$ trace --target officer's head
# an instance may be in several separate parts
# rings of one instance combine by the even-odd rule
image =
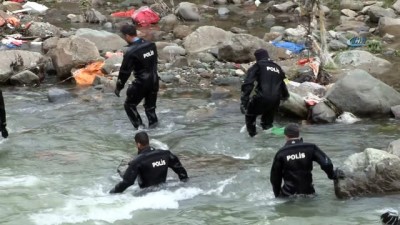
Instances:
[[[388,212],[383,213],[381,216],[381,220],[382,224],[389,225],[398,225],[399,223],[399,218],[397,213],[395,212],[388,211]]]
[[[254,53],[254,55],[257,61],[265,59],[269,59],[269,55],[267,51],[267,50],[260,48],[261,49],[257,49]]]
[[[126,24],[121,27],[120,31],[125,40],[129,43],[132,42],[133,38],[137,36],[137,31],[135,26],[131,24]]]
[[[300,134],[300,132],[299,125],[294,123],[291,123],[287,125],[284,130],[284,133],[287,139],[292,139],[299,138]]]
[[[139,151],[145,147],[149,146],[149,138],[147,133],[143,131],[142,132],[138,132],[135,136],[135,140],[137,147]]]

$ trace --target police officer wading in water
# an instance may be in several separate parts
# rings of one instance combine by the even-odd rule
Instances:
[[[264,130],[266,130],[273,127],[274,115],[278,108],[281,100],[287,100],[290,96],[284,81],[285,77],[285,74],[279,65],[270,60],[267,50],[262,49],[257,49],[254,54],[257,62],[248,70],[247,75],[241,88],[242,93],[241,100],[241,104],[240,108],[242,113],[245,114],[246,127],[249,134],[252,137],[256,135],[256,119],[258,115],[261,115],[261,125]],[[257,81],[257,85],[255,89],[255,93],[251,98],[250,96],[256,83]]]
[[[1,89],[0,91],[0,131],[2,135],[3,138],[7,138],[8,136],[8,132],[6,128],[6,114],[4,100],[3,95]]]
[[[157,150],[149,146],[149,138],[146,132],[140,132],[135,135],[135,140],[138,151],[137,157],[130,162],[129,166],[123,176],[123,180],[114,187],[109,193],[121,193],[134,183],[137,177],[138,179],[139,188],[145,188],[157,185],[165,182],[167,176],[168,168],[170,168],[178,175],[180,180],[184,182],[188,180],[187,172],[181,163],[177,156],[166,150]]]
[[[344,172],[338,169],[334,171],[332,162],[327,155],[314,144],[310,143],[305,143],[300,137],[299,126],[296,124],[290,124],[285,127],[284,132],[287,142],[276,154],[271,169],[270,179],[275,197],[287,197],[295,195],[310,195],[315,194],[312,177],[313,161],[317,162],[321,167],[321,168],[327,175],[329,179],[334,180],[344,178]],[[284,182],[282,187],[282,178]]]
[[[156,113],[156,107],[157,95],[159,88],[159,79],[157,71],[157,51],[156,46],[154,43],[146,41],[138,37],[137,36],[137,32],[135,26],[126,24],[120,30],[124,36],[125,40],[129,43],[129,47],[124,55],[118,78],[116,85],[115,94],[119,97],[120,93],[132,72],[134,72],[135,80],[129,86],[127,90],[127,96],[124,107],[129,119],[134,127],[138,129],[139,126],[143,126],[142,120],[137,110],[137,106],[142,100],[144,97],[144,103],[145,113],[148,119],[150,129],[157,125],[158,121]]]

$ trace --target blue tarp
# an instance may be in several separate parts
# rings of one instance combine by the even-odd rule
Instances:
[[[289,50],[294,53],[298,54],[299,53],[306,48],[304,44],[298,44],[291,42],[279,41],[281,42],[272,42],[273,45],[280,48],[284,48]]]

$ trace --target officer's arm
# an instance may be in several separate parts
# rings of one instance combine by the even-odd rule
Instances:
[[[0,121],[1,119],[0,123],[1,123],[0,125],[1,127],[6,126],[6,114],[4,100],[3,95],[1,89],[0,91]]]
[[[120,69],[116,85],[116,87],[118,90],[122,90],[123,89],[125,84],[129,78],[134,68],[136,62],[134,56],[131,54],[125,53]]]
[[[241,104],[246,107],[247,107],[249,101],[249,97],[254,87],[254,82],[255,82],[257,78],[257,75],[258,65],[256,64],[249,68],[247,75],[241,87],[241,93],[242,91],[241,98]]]
[[[137,163],[133,162],[132,161],[129,165],[129,166],[125,172],[123,178],[123,180],[116,185],[110,192],[111,193],[121,193],[127,189],[129,187],[134,184],[135,181],[138,174],[138,168]]]
[[[320,166],[322,170],[326,173],[329,179],[335,179],[335,175],[332,162],[331,161],[329,157],[320,149],[315,144],[314,149],[313,160],[317,162]]]
[[[188,177],[187,172],[180,162],[179,158],[170,152],[169,153],[169,162],[168,167],[170,167],[178,176],[181,181],[187,181]]]
[[[270,180],[273,190],[275,197],[278,197],[280,193],[282,181],[283,173],[283,166],[281,161],[278,156],[278,154],[277,153],[274,159],[272,167],[271,166]]]
[[[290,95],[286,84],[285,81],[286,77],[285,73],[280,66],[279,69],[282,77],[281,90],[281,98],[282,100],[286,100],[289,99]]]

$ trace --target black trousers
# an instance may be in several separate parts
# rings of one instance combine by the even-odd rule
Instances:
[[[155,109],[156,109],[156,105],[158,90],[158,88],[150,87],[143,85],[139,83],[134,82],[130,84],[127,90],[127,97],[124,106],[126,112],[128,117],[132,124],[136,129],[143,124],[141,117],[137,110],[137,106],[144,98],[144,105],[145,113],[148,119],[149,124],[149,128],[152,128],[156,126],[158,122],[158,120]]]
[[[280,100],[268,99],[263,98],[258,96],[254,96],[250,101],[248,105],[247,110],[245,117],[247,131],[248,131],[249,135],[253,137],[257,134],[256,129],[256,122],[257,116],[261,115],[261,127],[265,130],[270,128],[273,126],[274,116],[278,109],[279,108]]]

